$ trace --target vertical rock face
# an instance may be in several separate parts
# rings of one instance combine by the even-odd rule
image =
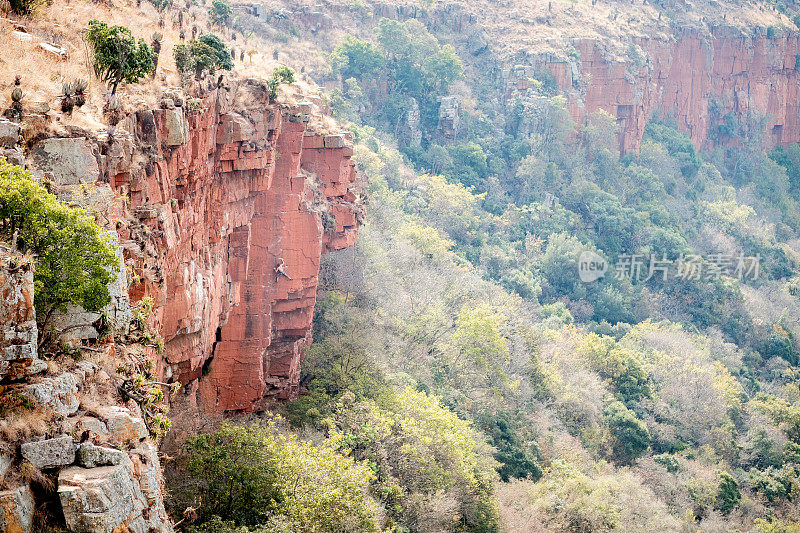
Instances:
[[[757,116],[765,117],[764,142],[767,146],[786,145],[800,141],[800,65],[796,65],[796,57],[800,50],[796,33],[773,38],[746,36],[729,29],[717,29],[709,35],[686,33],[670,41],[644,40],[624,58],[607,58],[599,42],[588,39],[574,43],[581,59],[568,61],[543,57],[533,70],[545,68],[552,73],[562,91],[567,95],[570,114],[580,123],[587,115],[601,109],[616,117],[620,131],[620,147],[623,152],[638,149],[646,123],[653,115],[674,117],[682,131],[687,132],[697,147],[715,141],[731,143],[726,114],[741,122]],[[514,69],[509,78],[511,90],[525,90],[528,86],[528,71]]]
[[[142,223],[127,234],[126,258],[141,282],[131,285],[132,300],[151,295],[155,304],[155,324],[165,341],[163,375],[187,383],[196,381],[201,408],[214,411],[253,410],[264,400],[296,396],[302,351],[309,343],[321,253],[354,244],[360,209],[351,149],[344,134],[317,132],[310,124],[309,105],[292,107],[270,104],[263,81],[247,80],[207,95],[201,112],[176,114],[174,109],[140,113],[135,126],[138,141],[158,153],[141,177],[123,174],[109,177],[117,188],[129,187],[132,211]]]
[[[35,318],[33,268],[29,257],[25,257],[0,245],[0,378],[12,379],[39,372],[46,368],[46,364],[37,357],[37,326]]]

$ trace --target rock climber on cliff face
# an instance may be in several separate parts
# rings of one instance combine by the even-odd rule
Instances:
[[[276,276],[276,282],[279,280],[281,275],[285,276],[287,279],[291,280],[292,278],[286,273],[285,268],[286,266],[283,258],[278,258],[277,263],[274,269]]]

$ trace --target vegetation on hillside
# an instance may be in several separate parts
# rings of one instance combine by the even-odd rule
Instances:
[[[344,448],[354,459],[369,463],[388,482],[398,479],[385,459],[400,455],[381,443],[382,405],[405,389],[435,395],[453,414],[480,432],[490,449],[480,462],[497,473],[484,495],[499,506],[484,522],[463,521],[444,525],[452,507],[429,507],[425,524],[415,521],[416,501],[407,480],[393,499],[376,496],[393,523],[416,531],[506,529],[511,531],[702,530],[781,531],[796,527],[795,493],[800,487],[798,363],[797,272],[798,195],[794,186],[796,146],[764,153],[756,118],[720,118],[740,144],[699,152],[667,114],[650,120],[640,150],[620,156],[615,118],[600,111],[579,126],[571,122],[563,100],[548,83],[535,84],[529,95],[498,95],[481,72],[455,69],[445,75],[416,58],[414,49],[425,49],[428,59],[444,48],[428,30],[407,22],[382,21],[372,37],[347,35],[330,55],[332,71],[342,82],[330,99],[338,118],[353,122],[358,164],[369,179],[371,210],[356,247],[326,259],[315,320],[315,341],[303,361],[308,393],[281,410],[294,428],[326,433],[341,426],[341,406],[359,406],[346,417],[357,445]],[[454,139],[437,130],[441,96],[465,89],[484,96],[459,113],[460,127]],[[589,250],[607,262],[609,271],[597,281],[583,282],[578,271],[579,256]],[[760,258],[757,275],[747,275],[749,257]],[[639,272],[624,267],[632,256],[642,259]],[[651,271],[651,258],[668,260],[664,269]],[[408,125],[415,105],[421,110],[418,125]],[[462,493],[450,487],[444,492],[457,500]]]
[[[181,74],[193,73],[198,80],[204,72],[214,74],[218,69],[229,70],[233,69],[233,63],[229,49],[216,34],[203,34],[198,39],[175,45],[173,52],[176,67]]]
[[[356,138],[355,159],[369,180],[370,212],[355,248],[331,255],[324,261],[315,317],[314,342],[303,359],[303,393],[298,400],[274,408],[282,414],[242,417],[190,439],[170,505],[181,510],[201,496],[198,522],[185,527],[198,532],[333,531],[792,531],[800,527],[797,499],[800,492],[800,276],[800,146],[763,150],[759,117],[716,116],[709,150],[699,151],[666,112],[649,120],[639,151],[619,155],[616,118],[602,111],[575,125],[552,77],[538,72],[528,93],[504,93],[478,59],[459,57],[444,31],[420,22],[383,19],[374,27],[327,45],[333,113],[349,124]],[[42,318],[72,302],[94,311],[105,305],[116,262],[111,245],[86,213],[62,206],[21,169],[0,163],[0,238],[36,255],[37,310]],[[141,80],[152,69],[153,51],[124,28],[93,21],[89,33],[98,75],[113,85]],[[220,30],[173,46],[178,71],[198,76],[232,68],[231,51],[223,40],[234,21],[229,3],[215,0],[206,11]],[[438,128],[443,97],[468,102],[456,111],[460,127],[451,135]],[[581,278],[581,256],[587,252],[607,265],[606,275],[590,282]],[[274,98],[278,85],[295,81],[294,71],[279,66],[268,83]]]
[[[111,86],[111,95],[115,94],[120,82],[135,83],[149,74],[154,69],[154,54],[152,48],[142,39],[136,40],[129,29],[123,26],[110,26],[104,22],[96,20],[91,20],[86,35],[86,39],[92,49],[94,69],[96,76]]]
[[[474,69],[419,22],[382,20],[372,34],[346,35],[327,57],[340,87],[329,96],[336,117],[350,123],[356,139],[355,158],[369,182],[370,212],[354,248],[331,254],[322,265],[313,343],[302,362],[305,388],[299,400],[277,407],[286,422],[268,422],[270,435],[303,435],[315,460],[369,468],[370,475],[359,479],[358,509],[375,509],[369,525],[403,531],[789,531],[797,527],[796,497],[800,486],[800,436],[798,258],[797,146],[763,152],[757,118],[720,117],[729,135],[742,142],[699,152],[668,114],[650,120],[638,152],[619,155],[615,118],[601,111],[574,125],[556,86],[543,75],[528,94],[499,94],[488,75]],[[198,527],[208,531],[265,528],[304,508],[303,498],[278,498],[259,516],[243,517],[224,509],[207,508]],[[459,111],[460,126],[453,137],[438,129],[441,98],[455,93],[481,95]],[[606,275],[588,282],[580,278],[579,262],[585,251],[606,262]],[[252,479],[276,492],[276,474],[265,471]],[[210,486],[216,474],[194,470],[195,483]],[[240,436],[264,429],[226,428]],[[348,530],[352,525],[330,524],[321,530]]]
[[[113,238],[102,231],[93,218],[83,210],[71,208],[60,202],[32,178],[31,173],[0,158],[0,240],[10,243],[23,253],[33,254],[35,261],[35,305],[40,328],[45,329],[54,311],[66,311],[68,305],[79,305],[89,311],[99,311],[111,301],[107,286],[113,280],[120,267]]]

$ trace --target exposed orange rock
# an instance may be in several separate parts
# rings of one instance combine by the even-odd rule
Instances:
[[[163,109],[137,117],[137,137],[163,155],[143,179],[130,183],[131,208],[145,226],[143,251],[128,254],[143,273],[141,283],[132,285],[131,296],[135,302],[147,294],[155,299],[154,325],[165,340],[162,375],[186,383],[196,380],[200,408],[209,411],[254,410],[263,399],[290,398],[297,395],[302,352],[311,341],[311,329],[321,255],[327,250],[351,246],[355,240],[360,209],[349,134],[316,133],[308,127],[308,109],[270,104],[262,82],[247,80],[227,90],[213,91],[205,100],[202,112],[187,113],[185,144],[167,145],[182,142],[180,109]],[[282,262],[285,276],[275,270]]]
[[[746,120],[750,115],[765,117],[764,144],[769,147],[800,142],[800,71],[795,59],[800,49],[796,33],[770,38],[763,36],[746,36],[734,30],[720,28],[707,35],[690,32],[676,36],[674,40],[643,40],[638,43],[642,52],[639,62],[629,57],[609,59],[598,41],[582,40],[574,43],[580,57],[579,66],[572,62],[542,56],[538,68],[548,68],[567,96],[570,114],[579,124],[592,112],[602,109],[616,117],[620,128],[620,149],[624,152],[638,149],[646,123],[652,115],[674,117],[682,131],[688,133],[696,146],[706,145],[710,139],[734,143],[723,127],[725,115],[731,111],[737,120]],[[516,90],[528,88],[527,73],[524,77],[512,76],[511,82]]]

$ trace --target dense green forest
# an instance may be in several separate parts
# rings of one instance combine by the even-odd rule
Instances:
[[[204,507],[202,531],[327,531],[739,531],[786,532],[800,529],[800,408],[797,246],[800,223],[800,146],[763,150],[761,116],[738,121],[726,115],[714,129],[733,140],[699,152],[667,112],[650,120],[638,151],[619,155],[616,119],[600,110],[584,124],[573,124],[553,79],[542,73],[528,95],[503,95],[488,73],[470,67],[418,22],[383,19],[369,38],[345,37],[329,54],[330,76],[342,82],[329,96],[335,115],[355,132],[357,162],[369,185],[369,213],[355,248],[332,254],[324,261],[313,342],[303,361],[304,395],[279,409],[265,428],[227,426],[192,443],[190,469],[217,504]],[[227,475],[207,460],[249,447],[278,450],[248,469],[236,468],[241,483],[227,501],[214,495]],[[454,138],[437,130],[441,101],[455,89],[472,93],[475,108],[461,113]],[[586,251],[608,266],[605,277],[582,282],[580,258]],[[301,472],[287,489],[282,455]],[[254,505],[245,497],[255,489],[266,496]]]

